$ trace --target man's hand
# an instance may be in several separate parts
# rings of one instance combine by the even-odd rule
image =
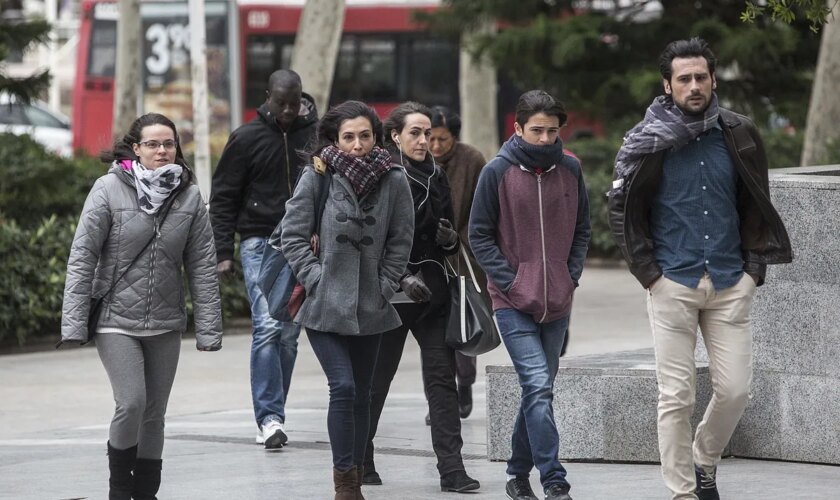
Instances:
[[[428,302],[431,298],[431,292],[429,289],[421,279],[413,275],[409,274],[401,279],[400,284],[403,290],[409,298],[415,302]]]
[[[229,276],[233,274],[234,268],[234,264],[232,260],[222,260],[217,265],[217,273],[221,276]]]
[[[450,248],[454,246],[457,240],[458,234],[454,229],[450,221],[443,218],[439,220],[439,224],[436,233],[436,242],[437,244],[446,248]]]

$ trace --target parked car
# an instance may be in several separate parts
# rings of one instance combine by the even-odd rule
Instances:
[[[6,93],[0,93],[0,133],[6,132],[18,135],[28,134],[37,142],[43,145],[46,149],[64,157],[71,157],[73,153],[72,144],[72,136],[69,119],[60,113],[49,110],[45,103],[38,101],[32,101],[30,105],[25,105]]]

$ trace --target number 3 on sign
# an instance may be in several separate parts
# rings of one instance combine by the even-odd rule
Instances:
[[[158,23],[149,26],[145,35],[146,39],[151,43],[150,56],[146,58],[146,67],[151,74],[159,75],[168,72],[172,63],[172,55],[170,51],[170,41],[172,48],[189,50],[189,32],[187,27],[182,24],[173,24],[168,26]]]
[[[145,38],[152,43],[150,51],[151,55],[146,58],[146,66],[149,72],[153,74],[163,74],[168,71],[171,63],[170,57],[167,28],[164,25],[157,23],[149,26],[146,32]]]

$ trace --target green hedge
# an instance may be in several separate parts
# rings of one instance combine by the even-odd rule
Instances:
[[[79,214],[89,190],[95,179],[107,172],[107,166],[93,158],[84,157],[68,160],[50,154],[28,137],[0,133],[0,263],[0,345],[23,344],[34,339],[58,339],[67,260]],[[237,256],[237,272],[233,278],[222,280],[221,287],[223,312],[226,318],[249,315],[249,308]]]
[[[610,189],[615,155],[620,144],[620,140],[613,140],[602,138],[587,138],[570,141],[565,146],[580,159],[589,198],[592,233],[588,257],[605,258],[609,259],[620,258],[620,253],[613,241],[609,231],[606,193]]]

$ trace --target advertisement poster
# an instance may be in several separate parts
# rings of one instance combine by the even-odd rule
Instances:
[[[141,6],[143,50],[142,54],[143,74],[143,102],[144,112],[157,112],[165,115],[174,121],[179,132],[182,146],[187,154],[191,154],[193,139],[189,20],[187,2],[168,3],[144,2]],[[230,113],[229,60],[227,15],[227,7],[225,2],[206,2],[206,30],[210,140],[211,155],[217,157],[221,154],[230,132],[231,117]]]

